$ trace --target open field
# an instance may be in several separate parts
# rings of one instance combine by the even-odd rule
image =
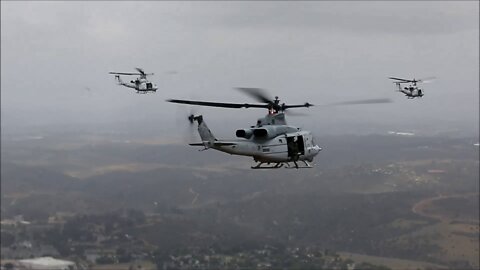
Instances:
[[[412,212],[421,216],[431,218],[439,221],[411,234],[419,238],[427,238],[432,243],[437,245],[441,248],[441,252],[431,255],[439,260],[450,261],[468,261],[472,266],[476,268],[480,267],[479,262],[479,231],[478,208],[478,193],[465,193],[448,195],[442,194],[437,196],[424,199],[416,203],[412,208]]]

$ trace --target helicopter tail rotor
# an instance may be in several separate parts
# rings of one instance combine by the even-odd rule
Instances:
[[[191,125],[194,123],[194,118],[195,118],[193,114],[192,114],[188,116],[188,119]]]
[[[194,114],[190,114],[187,118],[189,122],[188,127],[188,139],[186,136],[185,139],[190,143],[196,140],[196,136],[195,135],[196,131],[195,126],[195,116]]]
[[[115,74],[115,78],[117,82],[117,83],[121,85],[123,82],[120,77],[121,76],[117,74],[116,76]]]
[[[181,130],[180,135],[178,139],[184,143],[189,143],[199,140],[195,134],[197,133],[194,116],[196,116],[196,112],[192,108],[188,109],[180,107],[177,107],[175,111],[175,124],[178,130]],[[187,125],[185,120],[189,123]]]

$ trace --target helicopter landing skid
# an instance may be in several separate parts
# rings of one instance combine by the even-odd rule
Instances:
[[[276,163],[273,165],[269,165],[270,163],[271,162],[267,163],[267,165],[268,166],[262,166],[262,164],[266,164],[266,163],[264,162],[258,162],[256,166],[251,166],[252,169],[277,169],[283,167],[284,163]]]
[[[296,162],[298,161],[293,161],[294,165],[295,166],[291,166],[289,162],[286,162],[286,168],[294,169],[307,168],[313,168],[307,161],[303,160],[301,161],[306,165],[298,166],[300,165]]]
[[[276,169],[284,167],[285,168],[294,169],[309,168],[314,168],[306,161],[301,161],[305,164],[298,166],[300,165],[296,162],[298,161],[291,161],[295,164],[291,166],[290,162],[280,162],[273,164],[275,165],[270,165],[270,163],[260,162],[258,162],[256,166],[253,166],[250,168],[255,169]],[[267,164],[266,166],[262,166],[263,164]]]

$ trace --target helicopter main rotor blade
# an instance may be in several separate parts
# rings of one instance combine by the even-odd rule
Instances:
[[[270,104],[274,100],[270,97],[269,97],[265,90],[258,88],[257,88],[237,87],[236,89],[241,91],[251,96],[257,100],[257,101]]]
[[[288,105],[282,104],[282,109],[285,110],[291,108],[299,108],[304,107],[308,108],[309,107],[314,106],[314,105],[307,102],[305,104],[299,105]]]
[[[185,100],[171,99],[166,100],[169,102],[175,103],[192,105],[207,106],[213,107],[232,108],[268,108],[268,104],[263,104],[235,103],[211,102],[199,101]]]
[[[408,83],[406,82],[412,82],[414,81],[400,78],[393,77],[389,77],[389,79],[401,81]]]
[[[139,73],[133,73],[117,72],[109,72],[109,74],[122,75],[143,75]]]
[[[381,98],[383,99],[375,99],[359,100],[353,101],[341,102],[329,104],[326,106],[350,105],[354,105],[369,104],[379,104],[386,103],[390,103],[394,102],[390,99],[386,98]]]
[[[140,73],[142,74],[140,75],[145,75],[145,71],[144,73],[143,69],[136,67],[135,69]]]
[[[433,76],[429,76],[431,77],[427,77],[420,79],[418,79],[417,82],[429,83],[430,82],[434,80],[435,79],[437,78]]]

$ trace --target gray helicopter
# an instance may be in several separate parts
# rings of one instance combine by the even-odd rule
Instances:
[[[149,92],[155,92],[158,88],[155,84],[147,80],[147,76],[152,75],[154,74],[152,73],[147,74],[142,70],[144,69],[138,68],[134,68],[139,72],[137,73],[115,72],[109,72],[109,74],[114,74],[118,84],[126,87],[136,89],[137,93],[141,93],[145,94]],[[120,75],[137,75],[141,76],[135,79],[136,80],[131,80],[130,83],[126,83],[121,80]]]
[[[404,93],[407,97],[409,99],[420,98],[424,96],[423,90],[418,87],[417,83],[425,82],[429,82],[435,78],[436,77],[432,77],[421,79],[415,79],[411,80],[399,78],[391,77],[388,78],[396,81],[394,81],[398,89],[396,91]],[[401,84],[405,84],[403,83],[409,83],[409,86],[402,89]]]
[[[228,140],[220,140],[216,138],[206,124],[202,115],[191,115],[187,118],[192,124],[196,121],[198,124],[198,131],[201,138],[202,142],[198,143],[190,143],[191,146],[201,146],[205,148],[201,150],[213,149],[235,155],[251,156],[257,164],[251,167],[253,169],[274,169],[283,167],[292,168],[312,168],[311,163],[314,157],[323,149],[317,145],[311,132],[287,124],[285,117],[286,110],[293,108],[308,108],[314,105],[307,102],[303,104],[293,105],[289,105],[284,103],[280,104],[278,97],[274,99],[269,98],[262,89],[256,88],[236,88],[255,98],[264,104],[211,102],[173,99],[166,100],[169,102],[182,104],[228,108],[264,108],[268,110],[267,116],[258,119],[255,125],[248,128],[236,130],[236,136],[240,139]],[[336,105],[391,102],[388,100],[369,100],[365,101],[360,101],[336,104]]]

